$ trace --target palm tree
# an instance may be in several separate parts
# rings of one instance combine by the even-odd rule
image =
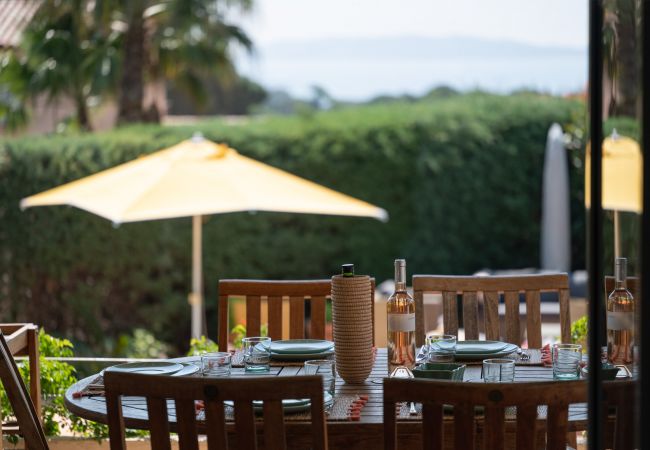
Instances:
[[[252,8],[252,0],[122,0],[122,10],[126,29],[122,51],[123,66],[120,86],[118,122],[129,123],[136,121],[158,121],[160,116],[155,103],[146,111],[144,105],[144,87],[146,82],[163,84],[165,80],[171,80],[199,103],[205,98],[202,79],[207,75],[223,79],[234,78],[235,73],[232,55],[233,43],[251,52],[252,43],[244,31],[239,27],[229,22],[226,16],[234,8],[245,14]]]
[[[25,31],[20,46],[5,57],[1,79],[10,88],[11,94],[23,104],[43,93],[51,100],[60,96],[68,96],[75,104],[76,118],[81,129],[88,130],[92,129],[88,111],[88,102],[91,97],[101,95],[115,86],[115,69],[117,62],[116,48],[119,43],[120,33],[116,31],[106,31],[107,22],[101,1],[79,0],[60,2],[53,0],[46,0]]]

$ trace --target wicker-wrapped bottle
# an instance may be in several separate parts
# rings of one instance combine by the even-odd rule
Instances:
[[[343,274],[332,277],[332,313],[333,331],[336,353],[336,368],[338,373],[346,383],[362,383],[368,378],[373,366],[373,344],[372,327],[373,323],[372,310],[372,289],[371,280],[369,276],[354,275],[353,267],[346,265],[343,270]]]

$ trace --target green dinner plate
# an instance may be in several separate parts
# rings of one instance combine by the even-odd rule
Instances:
[[[281,361],[304,361],[314,359],[324,359],[335,354],[333,347],[332,349],[324,352],[318,353],[301,353],[285,354],[271,353],[271,359]]]
[[[494,353],[455,353],[455,361],[472,361],[477,360],[497,358],[501,358],[509,355],[519,349],[519,347],[513,344],[508,344],[508,346],[501,351]]]
[[[325,340],[307,339],[294,339],[292,340],[285,340],[273,341],[271,344],[271,352],[278,354],[297,354],[320,353],[332,350],[334,346],[333,342]]]
[[[492,341],[488,340],[484,341],[476,340],[468,340],[464,341],[457,341],[456,353],[469,354],[483,354],[498,353],[503,351],[512,344],[499,341]]]

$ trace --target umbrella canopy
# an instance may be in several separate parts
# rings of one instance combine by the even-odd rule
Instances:
[[[382,220],[388,219],[386,211],[368,203],[340,193],[242,155],[227,146],[202,139],[185,140],[174,146],[21,200],[21,208],[50,205],[71,205],[103,217],[117,224],[129,222],[243,211],[267,211],[373,217]]]
[[[244,156],[225,145],[195,137],[171,147],[29,197],[21,201],[21,208],[52,205],[71,205],[106,218],[116,224],[141,221],[193,216],[193,291],[189,298],[192,308],[192,337],[199,337],[203,331],[203,308],[201,262],[201,215],[246,211],[267,211],[369,217],[385,221],[389,217],[383,209]]]
[[[641,214],[642,210],[642,156],[639,144],[632,139],[618,135],[615,129],[611,136],[603,140],[602,148],[602,209],[614,210],[615,257],[620,257],[619,211]],[[585,204],[588,209],[590,205],[591,148],[588,144],[586,153],[585,168]]]
[[[632,139],[614,134],[604,140],[602,146],[602,208],[610,210],[642,213],[642,157],[639,144]],[[590,145],[588,145],[586,154],[585,169],[585,207],[590,208],[590,190],[591,154]]]

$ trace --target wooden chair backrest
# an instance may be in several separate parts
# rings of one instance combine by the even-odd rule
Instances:
[[[604,400],[609,409],[608,414],[609,418],[608,425],[613,432],[607,434],[613,434],[613,448],[616,450],[631,450],[636,447],[634,442],[636,434],[635,425],[637,421],[638,413],[637,409],[639,405],[637,387],[638,380],[618,380],[603,382]],[[611,414],[613,411],[615,414],[613,423]],[[611,410],[615,407],[615,411]]]
[[[517,345],[521,344],[520,316],[519,307],[521,291],[525,294],[526,306],[526,329],[529,349],[542,347],[540,300],[540,293],[547,291],[558,291],[561,332],[561,342],[571,342],[570,331],[569,279],[567,274],[543,274],[537,275],[493,276],[461,276],[413,275],[414,298],[416,303],[416,343],[421,346],[424,340],[423,295],[429,292],[441,292],[443,299],[443,321],[445,334],[457,335],[459,326],[457,303],[458,294],[462,294],[463,322],[466,340],[475,340],[479,338],[478,294],[482,293],[484,297],[485,325],[485,334],[487,340],[500,340],[498,304],[500,294],[503,293],[505,302],[505,334],[503,340]]]
[[[287,448],[282,399],[311,399],[311,414],[310,433],[312,438],[311,449],[325,450],[327,446],[326,424],[323,406],[323,386],[321,376],[233,378],[220,379],[196,377],[175,377],[106,371],[104,376],[111,450],[125,450],[125,429],[121,405],[121,396],[137,396],[146,398],[149,426],[151,434],[151,448],[157,450],[171,450],[169,431],[177,431],[180,450],[198,450],[198,433],[207,434],[207,450],[228,449],[228,439],[224,401],[232,401],[234,405],[234,431],[237,448],[243,450],[253,450],[257,448],[257,427],[252,401],[263,400],[263,426],[265,448],[280,449]],[[201,426],[197,423],[195,401],[202,400],[204,404],[205,424]],[[176,421],[170,425],[168,416],[171,406],[175,411]]]
[[[261,307],[263,298],[267,299],[268,311],[268,335],[274,340],[282,339],[283,314],[282,310],[283,298],[289,298],[289,339],[301,339],[306,337],[305,322],[305,303],[310,302],[310,328],[307,336],[313,339],[324,339],[326,327],[326,302],[331,299],[331,280],[290,280],[286,281],[226,279],[219,281],[218,330],[218,342],[220,349],[227,349],[230,327],[229,322],[229,302],[234,297],[245,297],[246,313],[246,330],[248,336],[259,336],[261,331]],[[372,290],[371,307],[374,315],[374,296],[375,280],[372,278]],[[372,322],[373,332],[374,342],[374,327]]]
[[[640,293],[641,283],[640,278],[636,277],[628,277],[626,280],[626,284],[627,288],[631,293],[635,299],[640,301]],[[605,276],[605,300],[607,297],[614,289],[615,283],[615,277],[611,276]]]
[[[0,331],[0,379],[6,392],[19,426],[20,432],[24,439],[27,447],[31,450],[47,450],[49,447],[44,432],[33,404],[30,398],[25,385],[21,377],[4,336]]]
[[[504,449],[506,444],[505,423],[506,407],[516,406],[516,448],[520,450],[536,449],[542,428],[537,426],[539,405],[547,405],[546,426],[546,448],[552,450],[565,450],[568,424],[568,408],[570,404],[586,402],[587,396],[587,381],[575,381],[518,383],[461,383],[445,381],[394,379],[384,379],[384,432],[385,450],[395,450],[397,446],[396,421],[396,403],[412,401],[422,403],[422,449],[442,449],[445,442],[453,442],[453,449],[472,450],[477,446],[475,411],[475,406],[483,406],[483,445],[478,447],[489,449]],[[453,421],[444,420],[443,405],[453,405]],[[445,439],[445,433],[449,431],[453,427],[453,441],[450,436]]]

